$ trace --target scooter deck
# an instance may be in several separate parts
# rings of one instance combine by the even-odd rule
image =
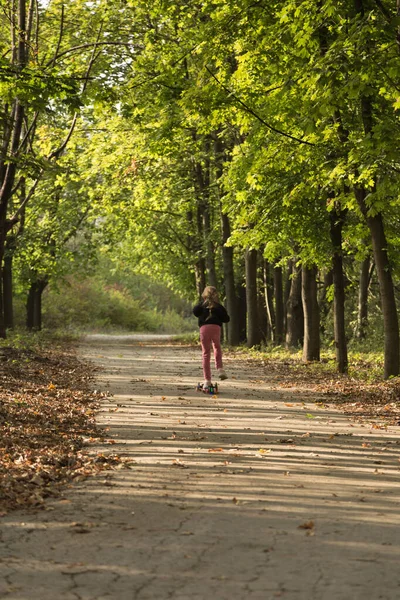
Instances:
[[[204,390],[203,387],[203,385],[200,381],[197,385],[197,391],[207,394],[211,395],[215,395],[219,393],[218,386],[218,384],[216,383],[209,386],[208,390]]]

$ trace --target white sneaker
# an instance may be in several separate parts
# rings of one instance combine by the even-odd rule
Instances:
[[[221,380],[226,380],[228,377],[224,369],[218,369],[218,373],[220,381]]]
[[[209,389],[212,384],[211,381],[206,381],[208,380],[204,381],[202,388],[204,392],[208,392]]]

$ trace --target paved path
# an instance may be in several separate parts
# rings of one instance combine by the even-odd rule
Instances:
[[[223,383],[218,398],[196,393],[194,384],[201,378],[199,350],[131,338],[93,338],[82,343],[81,354],[102,367],[97,385],[113,394],[103,405],[98,421],[109,428],[109,437],[117,442],[94,451],[115,452],[128,459],[129,468],[104,473],[66,491],[63,498],[48,503],[47,509],[36,514],[12,513],[0,521],[0,598],[19,600],[287,600],[396,600],[400,599],[399,468],[398,429],[372,430],[367,426],[355,425],[332,407],[317,406],[309,396],[294,389],[280,389],[270,383],[267,374],[244,362],[227,361],[226,368],[233,377]]]

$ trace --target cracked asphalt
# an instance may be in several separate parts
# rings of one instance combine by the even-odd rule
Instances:
[[[281,388],[255,366],[228,356],[225,365],[231,378],[220,385],[220,395],[213,397],[196,392],[195,385],[201,378],[200,349],[172,345],[154,338],[129,336],[91,336],[80,344],[81,355],[100,367],[96,387],[110,392],[98,415],[98,423],[107,428],[108,443],[91,448],[93,452],[116,453],[124,459],[124,468],[108,471],[66,489],[63,497],[47,502],[44,511],[11,513],[0,520],[0,598],[19,600],[267,600],[398,600],[400,596],[399,542],[399,443],[397,427],[378,430],[351,421],[333,406],[317,404],[307,390]]]

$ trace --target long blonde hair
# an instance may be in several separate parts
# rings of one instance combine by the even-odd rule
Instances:
[[[217,289],[213,286],[207,286],[204,290],[202,294],[202,296],[203,300],[207,307],[211,309],[213,307],[217,304],[219,303],[219,299]]]

